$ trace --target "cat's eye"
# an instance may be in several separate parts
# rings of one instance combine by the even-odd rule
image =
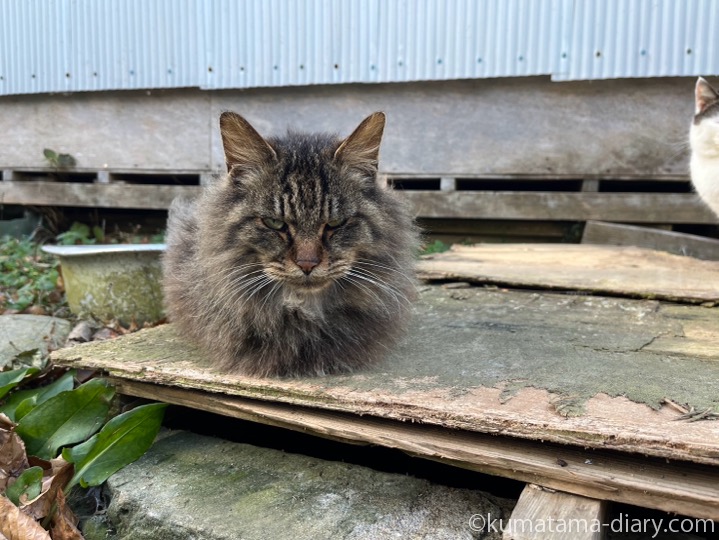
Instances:
[[[334,229],[340,227],[345,224],[347,220],[345,219],[335,219],[328,221],[326,224],[327,228]]]
[[[273,230],[278,231],[283,231],[286,227],[286,223],[281,220],[276,219],[272,218],[262,218],[262,221],[265,226]]]

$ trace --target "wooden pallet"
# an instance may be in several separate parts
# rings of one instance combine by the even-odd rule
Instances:
[[[687,180],[668,179],[652,180],[631,178],[578,180],[574,179],[512,176],[499,178],[405,175],[386,174],[385,179],[390,185],[409,186],[413,189],[402,188],[402,193],[413,203],[417,215],[424,218],[453,219],[571,221],[599,220],[612,222],[678,224],[717,224],[716,218],[689,189]],[[6,170],[0,185],[0,203],[22,205],[149,209],[166,209],[175,197],[195,197],[211,175],[205,172],[169,171],[124,172],[88,171],[66,176],[64,181],[53,180],[54,173],[43,173]],[[625,192],[621,186],[629,183],[642,186],[643,191]],[[167,184],[146,184],[154,178],[166,179]],[[616,191],[600,191],[602,182],[611,182],[609,189]],[[668,184],[678,191],[666,191],[661,187]],[[177,183],[169,183],[173,177]]]
[[[670,303],[658,301],[649,288],[639,294],[628,290],[620,279],[598,297],[542,291],[536,278],[533,291],[435,285],[423,287],[413,328],[407,340],[381,366],[356,375],[300,379],[257,379],[217,372],[205,356],[175,333],[171,324],[143,331],[108,342],[97,342],[55,352],[52,359],[63,365],[100,370],[110,375],[123,393],[178,404],[356,443],[379,444],[465,468],[516,479],[591,499],[623,502],[703,518],[719,519],[719,422],[707,420],[717,413],[709,408],[719,375],[719,310],[681,302],[696,297],[693,284],[678,282]],[[565,262],[593,259],[579,256],[580,250],[592,251],[595,246],[572,246],[563,254],[555,251],[553,260],[538,257],[533,268],[526,263],[526,273],[552,283]],[[436,263],[451,258],[457,269],[451,279],[477,280],[478,257],[467,248],[423,262],[424,275],[437,272]],[[662,260],[618,248],[608,248],[641,269]],[[719,263],[706,263],[704,277],[719,284]],[[594,273],[605,277],[613,268],[596,266]],[[523,258],[527,246],[514,247]],[[678,269],[659,265],[656,272]]]

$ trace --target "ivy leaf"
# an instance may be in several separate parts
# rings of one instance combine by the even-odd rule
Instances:
[[[23,471],[13,484],[8,487],[5,494],[15,505],[20,506],[20,497],[24,494],[27,500],[33,500],[41,494],[43,476],[44,472],[42,468],[38,466],[34,466]]]
[[[111,401],[116,391],[104,379],[93,379],[74,390],[61,393],[49,399],[26,414],[18,424],[15,430],[25,443],[28,455],[34,455],[43,459],[51,459],[56,457],[58,449],[65,445],[83,441],[95,433],[103,423],[109,411]]]
[[[159,431],[167,404],[155,403],[141,406],[115,417],[106,424],[101,431],[84,443],[72,448],[63,450],[63,458],[67,461],[75,464],[75,474],[69,483],[67,489],[79,482],[82,487],[96,486],[101,484],[117,471],[141,457],[150,447]]]

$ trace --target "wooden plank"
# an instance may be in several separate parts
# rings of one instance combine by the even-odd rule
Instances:
[[[9,204],[44,206],[65,206],[144,209],[167,209],[174,198],[179,196],[191,198],[198,195],[201,189],[197,186],[149,185],[118,183],[101,184],[97,183],[68,183],[41,181],[0,182],[0,203]]]
[[[493,174],[451,171],[431,172],[420,172],[380,171],[385,177],[397,179],[413,179],[451,177],[459,179],[502,180],[513,180],[551,182],[555,180],[559,181],[574,180],[602,180],[636,182],[691,182],[688,174],[656,174],[652,175],[640,174],[593,174],[589,176],[585,174],[569,174],[547,173],[516,173],[512,174],[498,173]]]
[[[465,244],[469,243],[494,242],[505,243],[509,241],[514,243],[561,242],[570,237],[576,237],[575,231],[579,232],[575,224],[566,222],[538,221],[482,220],[442,219],[419,219],[418,224],[424,233],[427,243],[438,239],[448,246],[458,243]]]
[[[560,243],[564,240],[559,236],[554,237],[541,235],[533,236],[530,234],[523,235],[514,233],[510,235],[493,234],[480,232],[460,234],[454,234],[434,233],[430,231],[425,231],[424,237],[425,241],[429,244],[437,240],[448,246],[456,244],[495,243],[506,243],[507,241],[525,243],[543,242],[544,243]]]
[[[90,343],[54,352],[51,358],[60,365],[102,370],[121,380],[153,383],[330,410],[416,422],[469,431],[633,453],[719,466],[719,423],[677,421],[682,414],[664,401],[694,406],[699,412],[716,405],[716,382],[719,378],[719,337],[713,329],[719,328],[719,310],[651,301],[494,290],[474,287],[456,290],[439,287],[423,287],[409,335],[380,365],[352,376],[287,379],[261,379],[225,373],[212,366],[207,357],[167,324],[106,342]]]
[[[644,227],[593,221],[587,221],[582,238],[582,243],[589,244],[632,246],[665,251],[671,253],[707,260],[719,260],[719,240],[695,235]]]
[[[543,237],[550,238],[561,238],[566,235],[569,227],[574,225],[570,223],[551,221],[485,220],[453,219],[431,219],[419,218],[419,225],[422,230],[433,234],[478,235],[508,237],[521,236],[539,238]]]
[[[675,305],[666,305],[662,307],[664,313],[670,316],[680,318],[684,321],[681,340],[673,339],[667,335],[660,335],[645,347],[645,351],[655,351],[665,355],[682,354],[682,349],[682,345],[689,346],[696,356],[708,359],[715,358],[719,359],[719,338],[718,333],[719,321],[709,317],[705,318],[700,316],[695,310],[686,310],[687,306]],[[719,428],[717,435],[719,439]]]
[[[583,497],[562,492],[548,490],[530,483],[524,489],[503,532],[503,540],[602,540],[605,536],[605,527],[603,527],[608,505],[605,501]]]
[[[299,431],[347,442],[378,445],[402,450],[413,455],[484,473],[530,482],[577,495],[620,502],[708,519],[719,519],[719,468],[677,462],[652,461],[637,455],[626,455],[509,438],[501,435],[491,435],[444,429],[419,423],[397,421],[261,401],[113,378],[121,393],[166,402]]]
[[[717,219],[707,207],[701,203],[696,194],[658,193],[602,193],[580,192],[482,192],[460,191],[453,192],[403,191],[403,195],[409,199],[414,206],[416,215],[423,217],[443,218],[491,219],[550,220],[582,221],[593,220],[644,223],[716,223]]]
[[[583,291],[591,293],[651,298],[698,303],[719,301],[719,263],[639,248],[591,245],[523,244],[500,245],[494,244],[471,246],[454,245],[449,252],[425,256],[419,266],[420,277],[426,280],[453,280],[521,287]]]
[[[416,215],[420,217],[437,218],[494,219],[582,221],[592,219],[608,221],[676,223],[716,223],[716,217],[692,194],[521,192],[421,191],[401,191],[414,205]],[[111,183],[107,184],[72,183],[44,181],[12,181],[0,183],[0,201],[6,204],[152,209],[166,209],[176,196],[195,197],[199,192],[199,186],[144,185]]]

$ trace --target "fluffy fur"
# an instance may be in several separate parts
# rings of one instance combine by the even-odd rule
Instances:
[[[692,182],[697,192],[705,203],[719,216],[719,94],[707,81],[700,77],[696,83],[695,94],[695,115],[690,130],[691,159],[690,164]]]
[[[170,211],[164,267],[165,295],[169,315],[183,333],[199,343],[223,370],[258,376],[299,376],[349,372],[376,363],[401,335],[408,320],[414,295],[414,256],[418,241],[417,231],[406,205],[377,181],[377,159],[385,120],[383,112],[370,115],[345,141],[331,135],[290,133],[285,137],[264,140],[244,118],[228,111],[221,116],[220,123],[228,174],[207,188],[198,202],[175,201]]]

